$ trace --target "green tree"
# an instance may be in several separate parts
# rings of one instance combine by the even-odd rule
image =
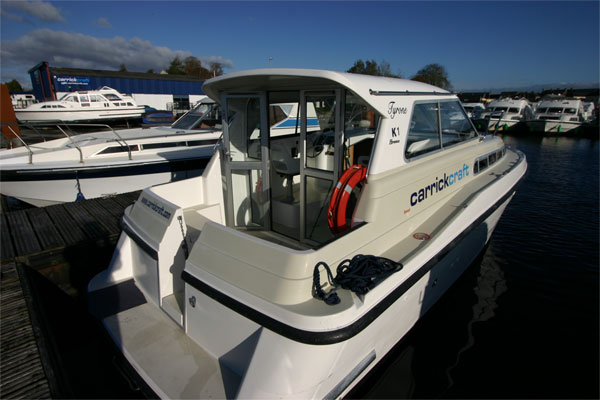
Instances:
[[[361,74],[377,76],[381,76],[401,78],[401,74],[393,74],[391,71],[391,67],[389,63],[384,60],[378,65],[376,61],[372,60],[367,60],[366,62],[359,58],[354,64],[347,72]]]
[[[18,92],[23,91],[23,89],[19,82],[16,80],[14,79],[8,82],[4,82],[5,85],[7,85],[8,91],[11,92]]]
[[[155,74],[155,73],[154,69],[150,68],[152,69],[149,69],[145,72],[151,74]]]
[[[218,76],[223,75],[223,66],[221,63],[217,62],[210,62],[209,65],[208,72],[209,70],[210,77],[214,77]]]
[[[178,56],[174,56],[176,57],[171,61],[169,66],[167,70],[166,70],[168,74],[177,75],[185,75],[184,65],[180,58]]]
[[[121,72],[127,72],[127,68],[126,68],[125,64],[121,64],[118,71]]]
[[[429,64],[424,67],[415,74],[411,79],[417,81],[426,83],[445,89],[451,89],[451,84],[448,78],[448,75],[445,68],[439,64],[433,63],[435,64]]]

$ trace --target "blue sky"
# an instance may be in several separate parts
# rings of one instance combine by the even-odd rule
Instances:
[[[117,69],[123,62],[131,72],[166,68],[173,57],[194,55],[204,62],[215,60],[225,63],[225,72],[265,67],[289,67],[327,69],[345,71],[358,59],[389,62],[393,72],[409,78],[427,64],[438,63],[445,67],[454,90],[485,90],[503,88],[524,88],[536,85],[580,84],[584,86],[597,86],[600,80],[599,1],[498,1],[424,1],[420,2],[400,1],[375,2],[369,1],[301,2],[279,1],[264,2],[202,1],[13,1],[1,0],[1,82],[15,78],[30,87],[27,70],[41,61],[48,61],[51,66],[104,69]]]

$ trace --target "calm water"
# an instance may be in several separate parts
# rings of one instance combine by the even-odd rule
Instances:
[[[561,138],[536,138],[512,135],[504,137],[506,143],[525,152],[529,165],[528,174],[504,214],[488,246],[480,258],[414,328],[353,395],[366,398],[598,398],[599,377],[599,144],[598,140]],[[88,315],[82,302],[66,295],[36,274],[32,274],[36,288],[43,298],[40,306],[49,326],[53,344],[51,351],[60,354],[60,365],[54,366],[63,373],[58,377],[61,397],[82,398],[115,398],[138,397],[112,369],[105,340],[98,335],[99,327]],[[111,260],[109,254],[104,257],[92,257],[89,262],[99,271]]]
[[[525,137],[516,134],[504,137],[505,143],[525,152],[529,165],[528,174],[501,219],[487,248],[481,257],[397,347],[382,367],[357,391],[356,396],[376,398],[599,398],[599,384],[599,141],[587,139]]]

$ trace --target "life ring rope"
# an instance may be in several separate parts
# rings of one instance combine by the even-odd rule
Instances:
[[[350,196],[354,188],[366,178],[366,169],[364,166],[356,164],[346,169],[338,181],[331,196],[328,212],[328,224],[331,231],[335,233],[342,233],[350,227],[346,222],[346,212]]]

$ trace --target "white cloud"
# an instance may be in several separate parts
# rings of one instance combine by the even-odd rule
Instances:
[[[101,27],[104,28],[112,28],[112,25],[107,19],[103,17],[99,17],[95,22],[96,25]]]
[[[40,0],[28,0],[24,1],[3,1],[0,3],[2,8],[2,15],[8,18],[22,22],[26,22],[27,20],[16,14],[7,12],[6,10],[17,10],[41,20],[49,22],[65,22],[66,20],[61,14],[60,10],[55,7],[51,4]]]
[[[157,71],[168,67],[171,60],[176,56],[182,59],[193,54],[189,51],[173,50],[163,46],[155,46],[150,42],[136,37],[128,39],[122,37],[106,38],[98,38],[78,33],[73,33],[48,29],[38,29],[23,36],[16,40],[3,40],[1,44],[0,57],[2,68],[11,67],[31,68],[41,61],[48,61],[51,66],[63,67],[117,70],[121,64],[125,64],[129,71],[139,71],[144,72],[151,68]],[[233,67],[232,62],[219,56],[202,57],[196,56],[205,64],[212,61],[220,61],[226,69]]]

